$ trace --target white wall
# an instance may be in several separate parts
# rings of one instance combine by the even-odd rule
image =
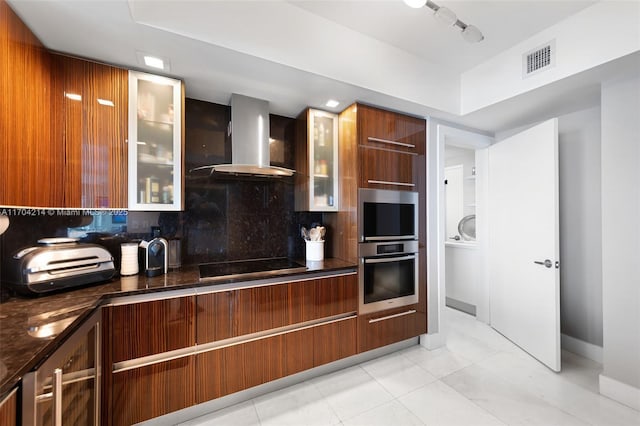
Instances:
[[[595,107],[559,117],[559,149],[560,223],[561,329],[562,333],[597,346],[602,347],[602,258],[600,152],[600,107]]]
[[[461,113],[466,114],[570,76],[640,50],[640,1],[600,1],[505,51],[461,75]],[[555,66],[537,74],[522,78],[522,55],[551,41],[555,40],[557,56]]]
[[[600,391],[640,410],[640,77],[603,83],[601,95],[602,137],[602,259],[603,281],[603,372],[600,383]]]
[[[477,281],[479,277],[479,271],[477,263],[477,247],[472,243],[446,243],[445,247],[446,259],[446,298],[462,302],[466,304],[471,305],[475,308],[477,303]]]

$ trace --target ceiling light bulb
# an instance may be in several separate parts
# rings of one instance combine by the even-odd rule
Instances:
[[[464,40],[470,43],[476,43],[481,41],[485,38],[478,28],[472,25],[467,25],[462,32],[462,37],[463,35]]]
[[[162,59],[156,57],[150,56],[144,56],[144,61],[147,66],[160,69],[164,69],[164,63]]]
[[[424,7],[427,1],[428,0],[404,0],[405,4],[410,7],[415,8],[419,8]]]
[[[333,108],[338,106],[339,105],[339,101],[331,99],[327,101],[325,105],[330,108]]]
[[[434,15],[439,21],[449,26],[451,26],[455,24],[457,20],[456,14],[451,10],[445,7],[440,7],[435,11]]]

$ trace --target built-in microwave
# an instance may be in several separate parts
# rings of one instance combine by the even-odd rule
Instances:
[[[418,192],[360,188],[358,194],[359,201],[358,218],[358,229],[360,242],[390,241],[399,240],[418,240]]]
[[[368,313],[418,303],[418,279],[419,275],[418,244],[418,192],[368,189],[362,187],[359,191],[358,229],[360,242],[358,250],[359,262],[359,313]]]

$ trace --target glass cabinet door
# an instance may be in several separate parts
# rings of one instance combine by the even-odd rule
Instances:
[[[181,166],[182,158],[182,104],[181,81],[139,72],[129,71],[129,163],[128,204],[129,210],[157,211],[162,210],[182,210],[182,170]]]
[[[309,109],[308,124],[309,186],[309,211],[338,211],[338,115],[318,110]]]

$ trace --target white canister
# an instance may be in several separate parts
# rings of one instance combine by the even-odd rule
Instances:
[[[311,261],[320,261],[324,259],[324,240],[319,241],[315,241],[305,240],[306,244],[306,260]]]
[[[139,270],[138,255],[138,243],[121,243],[121,256],[120,275],[125,276],[138,274]]]

